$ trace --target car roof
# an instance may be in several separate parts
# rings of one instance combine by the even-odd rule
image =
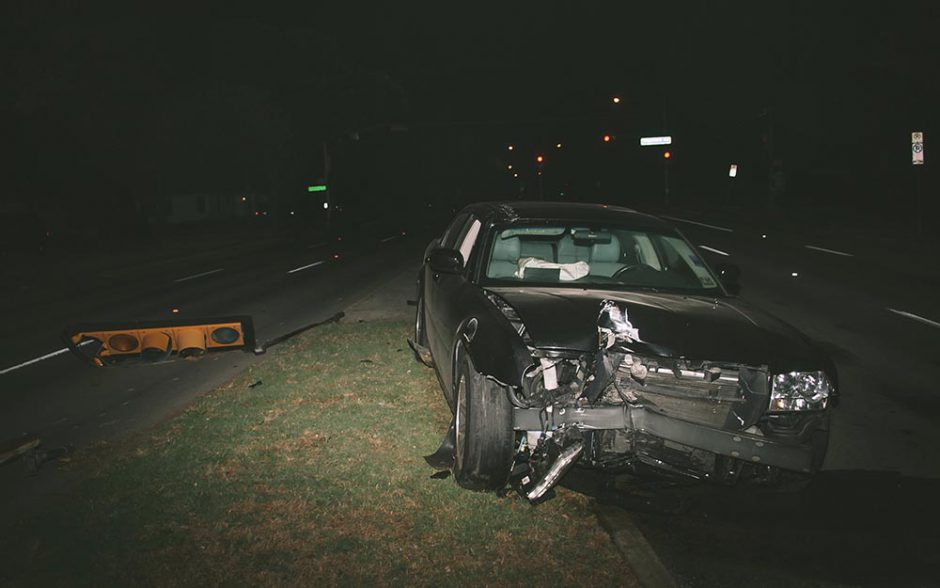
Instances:
[[[639,229],[651,229],[668,232],[674,231],[675,227],[670,223],[658,217],[623,207],[605,204],[540,201],[503,201],[501,202],[484,202],[468,205],[462,211],[472,213],[483,221],[502,224],[523,223],[535,220],[559,220],[590,223],[608,223],[621,224]]]

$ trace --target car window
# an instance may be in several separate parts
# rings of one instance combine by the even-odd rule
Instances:
[[[658,270],[662,269],[659,259],[657,255],[651,239],[648,235],[637,235],[635,239],[635,250],[637,258],[640,263],[644,263]]]
[[[490,282],[523,282],[551,285],[570,285],[579,287],[638,288],[690,291],[718,289],[717,280],[691,246],[680,237],[651,231],[617,226],[594,226],[540,225],[497,228],[490,238],[483,280]]]
[[[482,225],[479,220],[471,218],[471,221],[467,230],[459,246],[459,250],[464,260],[466,266],[469,262],[471,252],[479,234],[480,229]]]
[[[470,215],[468,213],[464,213],[457,216],[445,231],[441,239],[441,247],[451,249],[455,248],[458,238],[461,234],[464,227],[465,226]]]
[[[671,270],[683,273],[697,280],[705,287],[709,288],[718,286],[700,258],[683,240],[673,237],[662,237],[663,249],[667,251],[667,255],[670,259],[669,266]]]

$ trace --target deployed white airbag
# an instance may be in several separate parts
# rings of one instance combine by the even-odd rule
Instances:
[[[539,269],[559,269],[559,279],[562,281],[573,281],[588,275],[590,270],[590,265],[584,261],[579,261],[571,263],[555,263],[532,257],[526,257],[518,260],[518,268],[514,276],[520,279],[524,278],[526,269],[528,268]]]

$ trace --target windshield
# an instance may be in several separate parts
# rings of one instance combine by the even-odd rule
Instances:
[[[489,284],[519,284],[585,287],[695,291],[716,291],[719,283],[695,251],[678,236],[614,226],[586,226],[562,224],[527,225],[494,230],[489,244],[483,280]]]

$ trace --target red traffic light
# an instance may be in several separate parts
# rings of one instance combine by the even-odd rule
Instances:
[[[667,160],[671,158],[671,151],[665,151],[663,154],[663,158]]]
[[[613,139],[613,137],[609,134],[604,134],[602,138],[603,142],[608,143],[612,141]]]
[[[540,164],[544,162],[544,158],[541,154],[536,156],[536,162]]]

